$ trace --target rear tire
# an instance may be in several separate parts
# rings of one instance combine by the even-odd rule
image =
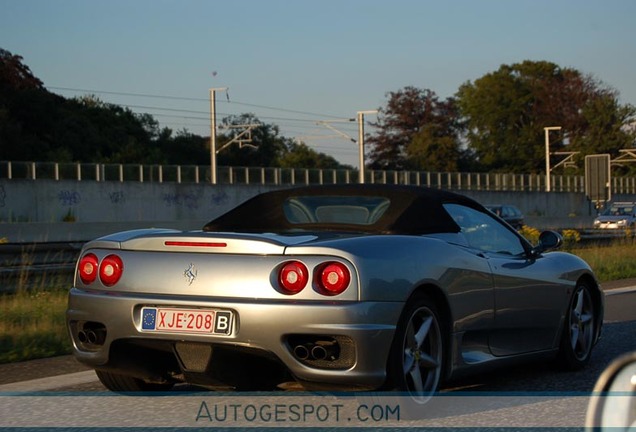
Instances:
[[[141,379],[119,374],[96,370],[96,374],[102,384],[109,390],[116,392],[155,392],[168,391],[173,387],[173,383],[149,383]]]
[[[558,358],[560,365],[569,370],[577,370],[582,368],[589,362],[594,344],[596,328],[596,307],[589,286],[583,282],[577,285],[569,304],[565,319],[564,327],[560,345],[560,349]]]
[[[432,397],[439,387],[444,369],[445,355],[444,333],[441,320],[435,304],[425,296],[416,295],[408,303],[400,318],[389,356],[388,374],[387,385],[389,389],[405,392],[417,403],[421,404],[425,403]]]

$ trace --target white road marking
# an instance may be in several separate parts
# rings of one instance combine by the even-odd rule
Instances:
[[[636,291],[636,286],[632,286],[628,287],[621,288],[606,290],[605,292],[605,296],[608,296],[622,294]]]
[[[0,385],[0,392],[33,392],[49,390],[83,384],[94,382],[98,381],[96,374],[93,370],[86,371],[49,377]]]

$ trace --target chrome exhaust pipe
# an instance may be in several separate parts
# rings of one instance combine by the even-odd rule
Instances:
[[[312,359],[317,360],[322,360],[326,359],[328,354],[327,351],[323,346],[319,345],[315,345],[311,350],[311,355]]]
[[[293,348],[293,352],[296,357],[301,360],[306,360],[309,358],[310,352],[308,346],[304,345],[298,345]]]
[[[85,332],[87,341],[87,343],[91,344],[95,344],[96,343],[98,339],[96,334],[93,330],[89,330]]]
[[[315,345],[311,351],[311,356],[316,360],[333,360],[335,357],[337,346],[336,342],[326,341],[317,341]]]
[[[86,333],[82,330],[80,330],[77,335],[78,339],[81,343],[86,343],[88,339]]]
[[[80,343],[90,345],[103,345],[105,341],[106,337],[106,329],[102,327],[103,328],[98,327],[96,328],[85,326],[81,329],[78,329],[77,334],[77,339]]]

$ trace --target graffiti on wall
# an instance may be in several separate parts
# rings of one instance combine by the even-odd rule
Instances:
[[[111,192],[109,195],[110,203],[113,204],[121,204],[125,202],[125,196],[123,191],[114,191],[116,192]]]
[[[199,208],[199,194],[191,193],[162,193],[162,199],[168,207],[184,207],[193,210]]]
[[[81,196],[79,192],[72,190],[60,190],[57,195],[59,201],[62,206],[73,206],[78,205],[81,201]]]
[[[229,201],[229,197],[226,192],[220,192],[212,195],[210,201],[212,205],[219,205],[227,203]]]
[[[200,193],[189,192],[189,193],[162,193],[162,199],[168,207],[184,207],[192,210],[199,209],[202,199],[202,194]],[[218,192],[220,193],[215,193],[210,196],[209,202],[212,206],[216,206],[228,203],[230,199],[229,195],[225,192]]]
[[[142,183],[105,184],[87,181],[42,182],[33,188],[34,183],[10,182],[0,181],[0,221],[22,221],[43,222],[58,221],[63,218],[74,218],[83,222],[120,222],[154,220],[167,221],[187,219],[197,220],[219,215],[261,191],[261,186],[235,188],[219,186],[219,187]]]

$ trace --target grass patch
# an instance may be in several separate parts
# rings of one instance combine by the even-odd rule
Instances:
[[[65,325],[65,312],[67,305],[67,290],[56,289],[48,291],[37,290],[33,291],[22,290],[10,295],[3,295],[0,299],[0,363],[6,363],[65,354],[69,354],[71,350],[71,343]]]
[[[49,357],[71,353],[71,341],[66,329],[65,320],[65,315],[68,299],[68,290],[71,285],[72,276],[56,274],[50,275],[21,274],[16,284],[8,284],[3,280],[3,288],[14,285],[14,291],[0,294],[0,364]]]
[[[630,278],[636,278],[636,247],[630,239],[623,241],[617,241],[610,246],[589,248],[573,249],[570,252],[584,259],[592,268],[600,282],[604,282]]]
[[[562,234],[564,241],[562,250],[578,256],[587,262],[593,270],[600,282],[605,282],[623,279],[636,278],[636,240],[631,231],[624,231],[625,236],[614,240],[606,244],[589,244],[580,245],[581,237],[580,233],[575,230],[563,230]],[[540,231],[532,227],[525,226],[518,232],[533,244],[537,244],[539,239]]]

